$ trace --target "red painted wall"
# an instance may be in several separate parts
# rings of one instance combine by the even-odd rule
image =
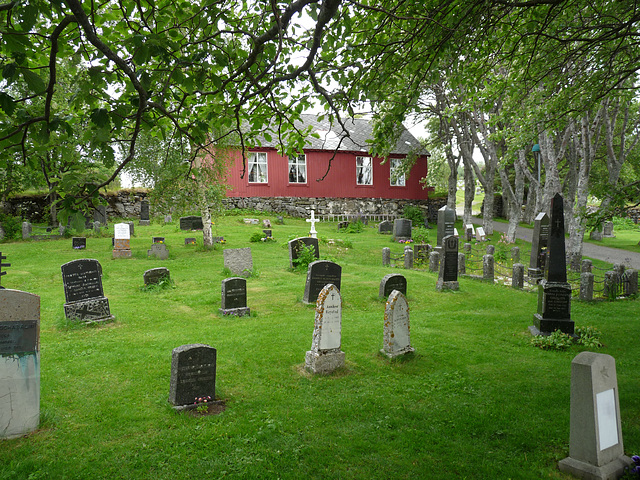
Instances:
[[[240,178],[242,170],[242,161],[240,152],[232,154],[232,164],[227,181],[231,188],[226,195],[230,197],[322,197],[424,199],[428,198],[428,190],[418,181],[427,174],[427,156],[419,157],[405,181],[405,186],[390,186],[390,161],[381,166],[380,158],[373,158],[373,185],[356,185],[356,156],[368,156],[359,152],[339,152],[331,162],[331,168],[325,179],[318,183],[317,179],[322,178],[327,170],[333,152],[305,150],[307,165],[307,184],[288,183],[288,158],[280,155],[272,148],[256,148],[249,151],[267,152],[268,183],[249,183],[248,164],[244,178]]]

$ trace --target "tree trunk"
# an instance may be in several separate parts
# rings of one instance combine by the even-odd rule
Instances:
[[[464,173],[464,181],[465,185],[464,198],[463,225],[463,230],[467,228],[465,226],[472,223],[471,219],[473,214],[472,210],[472,206],[475,195],[475,191],[476,185],[472,167],[463,157]]]

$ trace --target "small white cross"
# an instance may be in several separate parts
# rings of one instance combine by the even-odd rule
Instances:
[[[311,210],[311,217],[310,219],[306,219],[306,222],[311,223],[311,227],[310,229],[309,236],[313,238],[317,238],[317,232],[315,228],[315,223],[320,221],[319,220],[315,218],[314,211],[315,210]]]

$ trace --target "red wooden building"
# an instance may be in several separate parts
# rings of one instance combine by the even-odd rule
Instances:
[[[388,161],[381,165],[382,159],[369,155],[367,141],[372,135],[371,123],[365,119],[348,120],[346,124],[349,134],[343,141],[331,163],[331,169],[323,181],[316,181],[325,175],[329,162],[339,142],[341,133],[339,127],[331,127],[328,121],[318,121],[316,115],[303,115],[304,126],[311,125],[321,138],[309,137],[304,152],[288,158],[277,154],[275,138],[273,142],[263,142],[261,147],[248,149],[245,176],[241,178],[243,167],[240,151],[234,154],[232,167],[227,180],[231,188],[228,192],[227,197],[287,197],[365,199],[399,199],[425,201],[429,193],[419,181],[427,174],[427,161],[429,154],[405,128]],[[417,161],[408,174],[393,175],[394,170],[399,168],[401,160],[411,151],[417,152]]]

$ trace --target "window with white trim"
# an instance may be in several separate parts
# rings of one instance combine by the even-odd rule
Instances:
[[[306,157],[303,153],[299,155],[294,155],[289,157],[288,166],[289,164],[289,183],[298,183],[303,184],[307,182],[306,163]]]
[[[373,185],[372,172],[372,157],[362,157],[358,156],[356,159],[356,179],[358,185]]]
[[[263,152],[249,152],[248,155],[249,183],[267,183],[268,179],[267,162],[267,154]]]
[[[390,186],[405,186],[405,175],[404,170],[401,159],[392,158],[390,161]]]

